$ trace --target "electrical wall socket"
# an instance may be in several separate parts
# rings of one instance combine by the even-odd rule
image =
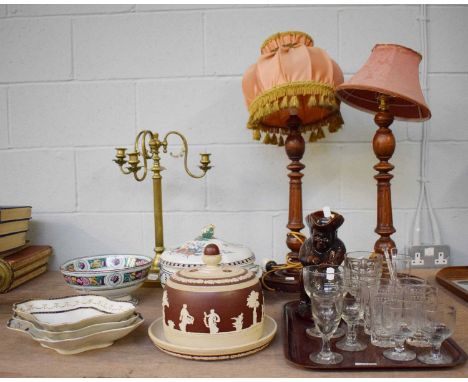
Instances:
[[[448,265],[450,261],[450,250],[449,246],[445,245],[421,245],[417,246],[414,246],[409,249],[409,253],[412,258],[412,268],[437,268],[444,267]]]

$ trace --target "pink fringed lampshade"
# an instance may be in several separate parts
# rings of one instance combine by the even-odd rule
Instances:
[[[310,131],[311,135],[309,141],[313,141],[325,137],[322,128],[327,126],[330,132],[336,132],[343,124],[339,109],[339,101],[335,94],[335,87],[343,82],[342,71],[323,49],[314,46],[312,38],[303,32],[282,32],[269,37],[263,44],[261,48],[261,55],[255,64],[249,67],[244,74],[242,84],[244,96],[250,115],[247,127],[253,130],[253,137],[257,140],[261,140],[261,132],[265,133],[264,143],[283,145],[283,136],[288,134],[286,123],[291,114],[297,114],[302,122],[300,132]]]
[[[393,44],[377,44],[373,49],[371,55],[361,69],[348,81],[337,87],[337,93],[341,100],[353,107],[368,112],[375,113],[379,111],[378,96],[382,94],[389,96],[389,110],[396,119],[416,121],[422,121],[430,118],[431,114],[423,96],[419,80],[419,65],[422,58],[420,54],[404,46]]]

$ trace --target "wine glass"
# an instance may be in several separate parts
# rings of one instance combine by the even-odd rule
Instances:
[[[454,306],[439,303],[437,306],[424,309],[423,322],[421,329],[433,347],[429,353],[420,354],[417,359],[426,364],[446,364],[452,362],[452,356],[442,353],[440,349],[443,341],[452,335],[455,328],[456,314],[456,310]]]
[[[388,349],[383,352],[385,358],[396,361],[410,361],[416,358],[416,353],[413,351],[405,348],[405,341],[414,334],[418,326],[418,305],[415,305],[408,301],[396,299],[385,302],[384,304],[385,320],[387,321],[387,325],[390,329],[395,346],[394,349]]]
[[[354,352],[357,351],[361,351],[367,348],[367,344],[363,343],[357,339],[357,335],[356,326],[360,319],[362,315],[361,302],[359,292],[354,295],[347,293],[343,298],[343,306],[342,317],[347,324],[347,333],[346,337],[342,340],[336,343],[336,347],[341,350]]]
[[[310,299],[313,292],[323,290],[328,291],[338,289],[341,291],[343,287],[343,268],[341,267],[324,264],[318,265],[311,265],[303,268],[303,278],[304,288]],[[306,335],[313,337],[321,337],[320,333],[315,326],[314,327],[306,329]],[[342,328],[338,328],[332,336],[332,338],[338,338],[346,334]]]
[[[343,355],[331,351],[330,346],[330,341],[331,337],[337,328],[341,320],[343,304],[343,295],[341,290],[337,289],[329,289],[327,290],[321,290],[313,292],[311,297],[312,307],[312,313],[315,324],[322,337],[322,347],[319,353],[313,353],[309,355],[311,361],[318,364],[337,364],[343,361]]]

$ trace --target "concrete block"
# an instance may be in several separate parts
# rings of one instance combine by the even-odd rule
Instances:
[[[417,51],[420,51],[419,28],[419,23],[417,19],[420,9],[416,6],[406,6],[378,6],[374,7],[364,6],[349,8],[340,11],[338,24],[339,28],[339,63],[343,71],[347,73],[353,73],[360,69],[369,56],[373,47],[378,43],[394,43],[406,46]]]
[[[0,46],[2,46],[2,53],[0,57],[0,82],[12,82],[71,79],[71,31],[70,20],[58,18],[50,19],[5,19],[0,20]]]
[[[198,75],[203,74],[203,56],[202,15],[197,13],[166,13],[162,14],[144,14],[118,15],[108,18],[85,17],[74,20],[75,68],[76,77],[80,79],[113,78],[132,78]]]
[[[465,49],[461,48],[468,45],[468,30],[466,27],[466,21],[468,17],[468,7],[464,6],[430,6],[428,13],[429,20],[428,27],[429,57],[429,72],[467,72],[468,58]]]
[[[124,4],[45,4],[16,4],[8,6],[8,12],[9,16],[38,16],[61,15],[97,14],[128,12],[129,12],[135,7],[134,5]]]
[[[303,31],[310,34],[315,41],[315,45],[326,50],[332,58],[337,59],[337,10],[331,8],[315,7],[302,8],[260,9],[224,10],[206,13],[206,74],[232,74],[241,75],[251,64],[255,63],[260,54],[260,48],[264,40],[273,34],[281,31],[296,30]]]
[[[104,83],[54,84],[15,86],[10,88],[10,100],[12,140],[13,147],[50,146],[69,146],[120,145],[124,143],[133,141],[135,133],[135,96],[134,85],[129,83],[114,83]]]
[[[170,11],[193,10],[200,10],[209,9],[224,8],[228,8],[239,7],[234,5],[210,4],[136,4],[136,12],[160,11]]]
[[[246,245],[254,252],[258,264],[262,264],[263,259],[267,259],[271,258],[272,248],[272,218],[270,213],[253,212],[237,212],[229,213],[207,212],[193,212],[186,211],[178,213],[168,213],[164,215],[164,237],[166,249],[177,246],[200,235],[202,230],[207,224],[215,224],[215,237],[234,243]],[[142,214],[143,225],[143,243],[144,253],[153,253],[154,243],[154,226],[152,214]]]
[[[376,185],[376,181],[373,177],[377,172],[372,168],[378,161],[373,152],[371,144],[351,144],[343,147],[341,171],[342,191],[342,208],[351,209],[375,209],[377,192]],[[392,205],[394,209],[403,208],[416,208],[419,191],[419,183],[416,181],[419,176],[419,144],[400,143],[396,145],[396,149],[394,154],[390,161],[395,167],[392,173],[394,177],[391,182],[392,198]]]
[[[75,210],[74,158],[72,150],[2,150],[0,154],[0,163],[5,164],[0,167],[0,179],[2,179],[2,204],[15,205],[31,205],[36,212],[69,212]]]
[[[248,113],[243,99],[240,79],[218,78],[216,79],[190,79],[156,80],[137,84],[137,103],[138,127],[142,129],[158,130],[162,132],[175,129],[185,134],[190,144],[231,143],[245,143],[252,142],[251,133],[245,126],[248,119]]]
[[[283,149],[277,147],[258,143],[247,146],[217,146],[211,147],[213,163],[216,167],[208,174],[208,209],[213,211],[253,211],[266,210],[270,211],[285,210],[288,205],[288,181],[286,168],[288,161]]]
[[[348,251],[358,251],[360,250],[369,251],[373,250],[375,243],[379,236],[375,232],[377,221],[376,211],[353,211],[343,210],[342,214],[346,220],[339,231],[339,236],[343,241]],[[393,209],[393,225],[396,230],[395,234],[391,236],[399,250],[404,251],[408,243],[409,232],[408,221],[409,213],[403,210]]]
[[[450,248],[450,261],[452,266],[462,266],[467,265],[467,260],[466,249],[468,246],[468,237],[466,234],[466,228],[468,225],[468,209],[464,208],[459,208],[455,209],[439,209],[435,211],[436,218],[437,218],[442,238],[442,244],[447,244]]]
[[[339,208],[341,204],[340,198],[341,190],[340,172],[341,164],[342,147],[338,145],[315,143],[307,143],[306,150],[302,161],[307,167],[303,170],[304,176],[302,179],[303,184],[302,189],[304,213],[319,209],[326,205],[330,206],[333,209]],[[288,193],[286,201],[289,201],[289,179],[287,176],[288,170],[280,167],[276,171],[282,171],[283,175],[278,181],[282,181],[287,185]],[[278,148],[280,152],[278,154],[287,158],[284,148]]]
[[[468,172],[467,159],[468,142],[452,143],[444,143],[431,143],[428,148],[429,152],[428,159],[428,177],[430,181],[429,185],[431,192],[433,204],[435,208],[451,208],[449,207],[459,208],[468,207],[468,197],[466,191],[468,184]]]
[[[117,165],[112,161],[116,153],[113,149],[86,149],[77,151],[77,182],[78,210],[91,212],[104,211],[133,212],[138,211],[153,211],[153,203],[152,174],[150,170],[148,176],[143,182],[137,182],[132,175],[125,175],[121,173]],[[203,209],[205,204],[205,179],[192,179],[184,172],[182,159],[162,154],[161,165],[168,170],[162,171],[163,195],[163,205],[164,211],[197,210]],[[193,157],[189,163],[194,164]]]
[[[7,91],[7,87],[0,87],[0,148],[7,148],[9,145],[8,118]]]
[[[431,141],[456,140],[468,140],[468,131],[465,116],[466,101],[463,94],[468,85],[468,75],[431,75],[429,79],[429,94],[428,101],[432,114],[432,118],[426,123],[429,127],[429,137]],[[421,140],[421,129],[409,129],[411,139],[417,140]]]
[[[58,270],[61,264],[73,258],[103,254],[115,254],[142,253],[141,242],[141,219],[139,214],[34,214],[34,208],[29,235],[31,242],[40,245],[51,245],[53,249],[53,255],[49,262],[49,269]]]

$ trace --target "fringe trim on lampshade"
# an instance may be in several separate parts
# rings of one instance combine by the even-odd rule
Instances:
[[[311,123],[302,125],[300,128],[301,133],[311,132],[308,142],[314,142],[325,137],[323,127],[328,127],[328,131],[331,133],[338,131],[344,123],[339,108],[339,102],[331,85],[310,81],[299,81],[276,86],[255,99],[251,104],[249,108],[250,117],[246,126],[253,131],[253,140],[262,140],[262,133],[264,133],[263,143],[283,146],[285,141],[283,136],[287,137],[288,129],[264,125],[262,121],[270,115],[281,110],[292,108],[300,108],[300,95],[307,101],[307,107],[319,107],[328,109],[334,112],[325,119]]]

